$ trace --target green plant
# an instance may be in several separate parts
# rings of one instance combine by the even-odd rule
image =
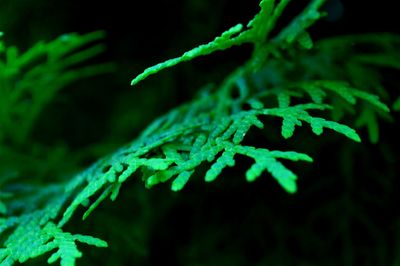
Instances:
[[[251,58],[216,85],[205,86],[195,99],[172,110],[149,125],[136,139],[77,174],[72,174],[73,170],[60,174],[55,180],[39,179],[32,181],[32,175],[46,175],[35,170],[35,150],[30,148],[29,135],[37,117],[58,90],[77,79],[111,71],[112,66],[105,64],[75,68],[76,64],[95,56],[103,50],[103,45],[97,45],[81,50],[87,44],[102,38],[103,34],[98,32],[82,36],[67,35],[47,44],[41,42],[20,56],[16,48],[0,44],[0,109],[0,158],[4,161],[16,161],[16,165],[6,164],[0,168],[0,210],[3,215],[0,225],[4,245],[0,252],[0,265],[12,265],[17,261],[21,263],[49,252],[54,252],[48,260],[49,264],[59,259],[62,265],[75,265],[75,260],[83,255],[77,248],[77,242],[106,248],[107,242],[94,237],[68,233],[65,228],[79,209],[84,208],[84,220],[106,199],[116,200],[123,184],[134,177],[140,178],[148,188],[171,180],[171,190],[180,191],[196,172],[205,173],[205,181],[210,182],[219,177],[224,169],[247,157],[253,162],[244,174],[248,182],[253,182],[266,172],[288,193],[297,192],[297,175],[281,161],[314,161],[309,155],[295,150],[273,149],[262,143],[267,142],[270,129],[277,127],[276,118],[280,121],[281,136],[286,140],[292,137],[296,128],[308,124],[314,134],[321,135],[326,128],[357,142],[362,142],[354,127],[367,128],[371,142],[379,141],[378,115],[390,120],[389,109],[377,96],[390,100],[377,73],[380,67],[399,68],[400,62],[396,48],[400,43],[400,37],[389,34],[377,34],[331,38],[313,43],[307,29],[325,14],[321,10],[324,0],[314,0],[284,28],[273,34],[277,21],[290,1],[261,0],[259,13],[245,26],[238,24],[207,44],[199,46],[178,57],[148,68],[132,81],[132,86],[162,70],[195,58],[243,44],[250,44],[253,48]],[[244,143],[246,135],[258,130],[264,137],[263,141],[258,140],[256,145]],[[368,52],[360,52],[348,43],[369,47]],[[32,162],[23,168],[19,164],[25,160]],[[54,154],[54,150],[45,150],[41,153]],[[22,158],[27,149],[29,159]],[[398,99],[393,107],[398,109]]]

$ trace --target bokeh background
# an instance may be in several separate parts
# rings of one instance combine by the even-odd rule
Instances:
[[[182,192],[173,193],[164,185],[148,190],[137,180],[131,181],[124,189],[116,202],[103,204],[84,224],[78,219],[69,225],[72,232],[97,235],[111,244],[107,251],[88,249],[78,265],[327,265],[400,265],[400,215],[397,207],[400,165],[399,152],[393,148],[400,135],[398,113],[393,113],[394,120],[390,123],[382,120],[380,142],[376,144],[368,143],[366,132],[359,132],[365,141],[360,145],[332,135],[317,143],[305,132],[300,134],[289,144],[277,141],[276,146],[289,148],[296,146],[316,159],[312,165],[293,165],[300,177],[298,194],[289,195],[267,177],[251,184],[246,183],[241,174],[249,162],[244,162],[224,172],[224,177],[211,184],[205,184],[199,172]],[[134,87],[129,86],[130,80],[148,66],[178,55],[195,46],[209,41],[232,25],[248,22],[258,10],[258,1],[198,0],[112,1],[105,2],[90,0],[0,0],[0,28],[7,44],[19,46],[24,51],[40,40],[50,40],[62,34],[72,32],[85,33],[97,30],[105,30],[107,51],[92,62],[113,62],[116,67],[112,73],[74,83],[63,90],[42,114],[33,133],[33,141],[49,147],[63,147],[66,156],[77,156],[77,167],[83,168],[95,160],[131,140],[151,121],[168,110],[192,98],[207,83],[218,83],[228,73],[247,59],[251,50],[245,46],[203,57],[162,72]],[[311,35],[316,40],[335,35],[374,32],[388,32],[399,33],[399,21],[395,1],[346,1],[330,0],[326,6],[329,15],[311,30]],[[302,0],[290,4],[279,25],[281,26],[301,10],[308,1]],[[394,98],[400,95],[397,82],[387,84],[388,93]],[[396,74],[386,69],[382,74],[392,81]],[[261,137],[254,134],[251,141],[259,141]],[[32,261],[40,265],[43,260]]]

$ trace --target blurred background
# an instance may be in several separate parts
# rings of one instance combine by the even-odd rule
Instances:
[[[83,223],[78,219],[68,228],[73,232],[97,235],[111,244],[108,251],[89,249],[77,265],[282,265],[400,265],[400,216],[396,205],[400,160],[399,152],[393,148],[399,137],[398,113],[393,113],[394,121],[390,123],[382,121],[379,144],[370,144],[365,132],[360,133],[365,142],[361,145],[333,136],[316,145],[306,133],[298,135],[288,147],[297,146],[316,159],[312,165],[292,165],[299,176],[299,193],[288,196],[269,176],[249,185],[240,174],[249,162],[244,162],[227,171],[217,182],[205,185],[199,172],[182,192],[172,193],[166,184],[147,191],[140,182],[132,181],[125,186],[117,202],[104,204]],[[41,40],[49,41],[65,33],[73,32],[84,33],[99,30],[105,30],[107,51],[90,62],[114,62],[115,70],[111,73],[73,83],[63,90],[43,112],[32,135],[33,142],[55,148],[62,147],[65,157],[83,154],[74,169],[83,168],[95,160],[133,139],[151,121],[168,110],[193,98],[203,85],[220,82],[224,76],[247,59],[252,48],[245,46],[218,53],[163,71],[134,87],[129,82],[146,67],[176,56],[198,45],[209,41],[228,28],[238,23],[246,24],[258,10],[258,1],[198,0],[115,1],[110,2],[67,0],[0,0],[0,30],[7,45],[15,45],[25,50]],[[349,1],[329,0],[325,7],[329,15],[312,28],[311,35],[315,40],[337,35],[376,32],[399,33],[399,21],[395,1]],[[290,4],[279,25],[283,26],[309,2],[301,0]],[[393,84],[388,84],[389,94],[396,98],[400,93]],[[393,77],[394,73],[387,70],[382,75]],[[255,133],[253,141],[259,140]]]

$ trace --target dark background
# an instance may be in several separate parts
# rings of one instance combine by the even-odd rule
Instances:
[[[400,221],[397,207],[394,203],[398,197],[396,193],[399,157],[391,148],[399,131],[395,124],[383,124],[381,130],[381,144],[375,145],[365,142],[361,145],[338,138],[322,149],[304,134],[293,142],[315,150],[312,156],[319,159],[311,166],[303,164],[293,166],[299,176],[299,193],[289,196],[269,177],[248,185],[240,174],[248,161],[228,171],[214,184],[203,184],[200,172],[182,193],[169,192],[167,185],[145,191],[138,182],[132,182],[117,202],[105,204],[83,224],[77,220],[71,231],[97,235],[111,243],[107,251],[87,250],[81,265],[141,265],[392,265],[399,262]],[[0,30],[4,32],[6,42],[26,49],[39,40],[49,40],[67,32],[85,33],[95,30],[106,30],[108,51],[96,60],[116,62],[116,72],[77,83],[62,91],[59,97],[45,111],[34,134],[36,140],[49,145],[64,143],[72,152],[101,143],[110,144],[98,154],[105,154],[136,136],[150,121],[171,108],[192,98],[201,86],[209,82],[218,82],[227,73],[246,59],[250,52],[250,47],[242,47],[200,58],[165,71],[144,81],[136,87],[130,87],[130,80],[148,66],[178,55],[199,44],[209,41],[226,29],[238,23],[246,24],[258,10],[258,1],[203,0],[137,1],[115,0],[110,2],[67,0],[0,0]],[[335,35],[374,32],[399,32],[399,22],[395,0],[379,1],[330,1],[326,8],[331,14],[312,29],[311,34],[315,40]],[[299,12],[308,1],[292,1],[280,25]],[[351,167],[344,168],[346,161],[352,161]]]
[[[6,33],[4,39],[9,43],[25,49],[40,40],[49,40],[65,33],[72,32],[85,33],[96,30],[105,30],[108,36],[106,42],[109,51],[99,60],[116,62],[117,66],[116,72],[104,78],[93,80],[91,86],[75,84],[74,88],[64,91],[65,97],[75,103],[91,97],[90,106],[78,102],[77,115],[82,120],[72,122],[86,128],[82,132],[89,132],[87,137],[78,136],[70,140],[72,145],[80,146],[88,143],[88,139],[108,137],[110,129],[114,131],[113,137],[139,131],[149,120],[192,97],[200,87],[209,82],[217,81],[241,62],[248,58],[250,47],[242,47],[200,58],[172,69],[161,72],[157,78],[153,77],[134,88],[129,85],[132,78],[148,66],[179,55],[199,44],[207,42],[236,23],[246,24],[258,10],[258,1],[229,1],[225,0],[201,1],[178,0],[164,1],[127,1],[117,0],[110,2],[67,0],[52,1],[8,0],[0,0],[0,29]],[[399,32],[395,1],[364,1],[360,4],[355,1],[329,0],[326,8],[330,13],[329,17],[319,22],[311,31],[315,40],[333,35],[372,32]],[[135,117],[138,126],[126,128],[121,124],[105,126],[101,121],[90,120],[111,115],[115,112],[124,113],[126,107],[131,116],[138,109],[145,109],[147,116],[142,122],[142,117]],[[303,8],[308,1],[292,1],[279,25],[282,26]],[[69,126],[57,128],[63,131],[68,130]],[[158,98],[169,99],[160,102]],[[119,104],[109,104],[116,100]],[[119,109],[110,110],[111,106]],[[94,115],[100,111],[102,115]]]

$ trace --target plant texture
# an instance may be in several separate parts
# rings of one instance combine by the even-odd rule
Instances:
[[[236,46],[249,45],[253,48],[250,58],[216,83],[204,86],[192,100],[174,108],[148,125],[136,139],[95,162],[85,170],[78,171],[81,162],[65,163],[69,155],[62,153],[56,158],[57,150],[33,145],[30,137],[39,116],[60,90],[76,80],[109,72],[114,68],[111,64],[96,64],[84,66],[85,62],[104,51],[104,46],[96,43],[105,36],[101,31],[84,35],[66,34],[50,42],[40,42],[22,54],[16,47],[10,47],[0,40],[0,158],[2,162],[0,169],[0,229],[2,244],[0,251],[0,265],[12,265],[25,262],[45,254],[49,256],[48,263],[58,262],[64,266],[80,265],[76,260],[82,256],[79,243],[103,248],[114,245],[94,236],[75,234],[67,228],[75,216],[81,215],[84,220],[96,214],[96,208],[108,198],[115,201],[122,190],[131,185],[130,180],[142,181],[148,189],[167,181],[173,191],[180,191],[193,180],[203,178],[207,182],[231,178],[223,173],[244,161],[248,163],[240,174],[250,183],[262,178],[271,178],[285,191],[291,194],[298,192],[298,180],[303,176],[297,170],[309,163],[318,164],[318,160],[295,146],[274,145],[273,131],[279,128],[279,142],[289,142],[301,130],[315,134],[314,141],[321,141],[316,136],[337,135],[338,141],[361,143],[361,139],[356,130],[367,130],[370,143],[379,142],[379,118],[392,121],[389,105],[399,111],[399,98],[392,103],[379,69],[400,69],[400,58],[398,52],[400,37],[392,34],[370,34],[334,37],[313,42],[308,29],[325,14],[322,9],[325,0],[311,0],[307,7],[284,27],[276,27],[277,23],[290,1],[261,0],[259,13],[247,25],[237,24],[210,42],[199,46],[177,57],[148,68],[131,81],[135,88],[141,86],[143,80],[150,79],[160,71],[188,61]],[[37,168],[37,162],[48,167]],[[254,133],[262,136],[254,141]],[[47,176],[58,172],[52,179]],[[64,168],[51,168],[65,164]],[[44,154],[51,154],[44,159]]]

